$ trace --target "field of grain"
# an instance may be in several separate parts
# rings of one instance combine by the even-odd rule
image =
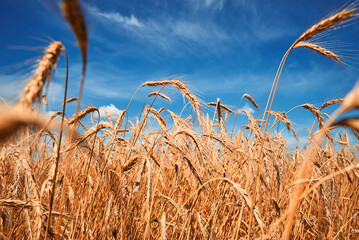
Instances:
[[[5,105],[1,106],[0,127],[0,239],[233,239],[359,239],[359,190],[358,141],[350,142],[350,135],[359,138],[359,122],[357,118],[341,116],[359,107],[359,88],[355,87],[342,99],[334,99],[325,103],[319,108],[307,103],[296,107],[307,109],[315,118],[314,126],[308,126],[310,137],[307,144],[292,151],[287,149],[286,140],[281,133],[276,131],[276,125],[282,124],[297,137],[296,130],[285,112],[272,111],[272,106],[285,62],[292,49],[301,48],[305,51],[311,50],[338,64],[343,64],[341,57],[312,39],[357,17],[359,12],[355,4],[336,12],[309,28],[295,40],[282,59],[265,107],[259,120],[245,110],[231,109],[220,101],[208,103],[209,107],[217,109],[212,117],[202,109],[204,104],[192,93],[181,79],[174,78],[158,81],[145,82],[139,87],[152,89],[147,102],[134,122],[127,117],[128,109],[124,109],[118,119],[114,119],[106,112],[106,120],[98,118],[100,110],[93,106],[81,106],[82,90],[86,82],[87,49],[88,45],[87,27],[77,0],[64,0],[61,6],[62,11],[77,39],[83,62],[80,97],[67,98],[65,86],[63,108],[49,116],[39,114],[40,105],[46,105],[46,97],[43,93],[43,87],[55,70],[58,58],[68,58],[64,45],[60,42],[51,42],[38,62],[38,66],[15,106]],[[161,91],[171,85],[183,95],[193,111],[188,117],[164,108],[154,109],[154,101],[173,101]],[[246,117],[247,124],[236,133],[227,120]],[[66,105],[77,104],[77,111],[73,116],[66,115]],[[258,108],[256,101],[247,93],[241,99]],[[327,107],[334,104],[339,108],[330,115],[326,112]]]

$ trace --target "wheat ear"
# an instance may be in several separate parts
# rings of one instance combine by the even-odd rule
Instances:
[[[314,43],[304,42],[300,42],[293,47],[294,48],[305,47],[310,49],[331,59],[332,60],[337,62],[341,62],[341,61],[338,55],[329,50],[322,47]]]
[[[45,51],[45,53],[39,61],[38,66],[34,74],[31,78],[29,84],[27,84],[24,90],[24,94],[20,98],[19,103],[18,101],[17,106],[22,107],[26,109],[32,109],[32,104],[39,98],[40,98],[43,87],[47,79],[51,77],[51,72],[56,68],[56,64],[61,53],[64,48],[61,42],[54,41],[56,42],[51,43],[49,47]]]
[[[166,95],[159,92],[152,92],[148,94],[148,97],[157,96],[158,96],[169,101],[170,102],[172,102],[171,98],[170,98]]]
[[[311,104],[303,104],[299,106],[302,107],[311,111],[317,118],[318,119],[320,128],[321,128],[325,125],[324,120],[322,116],[320,111],[314,106]]]
[[[94,106],[89,106],[88,108],[84,109],[80,112],[77,113],[72,117],[68,120],[68,125],[71,125],[76,123],[88,114],[96,111],[99,115],[99,110]]]
[[[228,107],[228,106],[221,104],[219,104],[219,105],[221,109],[226,111],[230,113],[234,113],[235,112]],[[206,105],[210,106],[217,106],[217,103],[213,102],[211,102]]]
[[[325,31],[331,28],[339,23],[352,17],[355,16],[355,11],[358,9],[354,8],[350,8],[352,9],[344,9],[336,14],[332,15],[309,28],[297,39],[296,43],[298,43],[302,41],[306,41],[312,38],[321,32]]]
[[[323,103],[320,109],[321,110],[322,110],[327,107],[334,104],[341,103],[345,100],[343,99],[334,99]]]
[[[254,108],[255,106],[258,110],[259,108],[257,104],[252,97],[248,94],[245,94],[242,96],[246,98],[253,104]]]
[[[182,92],[185,97],[190,101],[195,110],[199,124],[201,125],[202,121],[201,119],[200,108],[200,102],[196,96],[191,93],[188,89],[185,84],[178,80],[174,79],[172,80],[154,81],[150,81],[146,82],[139,87],[141,88],[145,86],[162,86],[171,85],[173,86],[181,92]]]

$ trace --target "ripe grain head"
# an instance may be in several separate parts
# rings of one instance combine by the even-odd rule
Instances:
[[[46,80],[50,78],[52,71],[56,68],[56,64],[61,53],[64,48],[61,42],[54,42],[45,50],[45,54],[39,61],[38,66],[36,70],[34,75],[30,78],[30,82],[26,86],[24,90],[24,94],[20,98],[19,103],[18,101],[17,106],[27,109],[32,109],[32,105],[41,95],[42,90]]]
[[[305,31],[296,41],[295,45],[302,41],[306,41],[312,38],[318,34],[324,31],[326,31],[340,23],[357,15],[356,14],[357,9],[355,8],[348,8],[350,9],[345,9],[322,20]]]

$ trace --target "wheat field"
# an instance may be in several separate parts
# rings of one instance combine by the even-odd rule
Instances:
[[[144,82],[138,89],[147,88],[152,91],[148,96],[150,104],[146,104],[135,120],[128,120],[128,109],[124,109],[118,119],[114,119],[105,110],[106,118],[99,118],[99,109],[94,106],[81,106],[82,91],[86,77],[88,38],[87,27],[78,0],[64,0],[60,7],[78,42],[83,63],[79,97],[67,96],[67,83],[72,80],[67,77],[62,108],[50,116],[39,114],[40,105],[46,105],[46,96],[42,94],[44,86],[54,72],[59,58],[68,58],[64,44],[57,41],[52,42],[39,59],[37,68],[16,104],[1,106],[0,125],[0,239],[233,239],[359,239],[359,190],[359,170],[358,155],[359,123],[357,118],[343,116],[359,107],[359,88],[355,87],[345,97],[324,102],[320,108],[307,103],[294,107],[308,109],[315,118],[314,126],[307,126],[310,136],[306,146],[289,151],[284,135],[274,129],[281,123],[297,137],[296,129],[286,112],[271,110],[285,62],[292,49],[301,48],[315,52],[337,64],[345,64],[341,56],[315,41],[315,37],[358,17],[358,6],[353,4],[336,12],[310,27],[295,40],[284,55],[279,67],[265,108],[261,110],[250,94],[244,94],[242,99],[261,111],[263,115],[258,119],[245,110],[232,109],[219,101],[208,103],[208,108],[216,109],[213,117],[204,111],[204,103],[193,93],[181,79],[173,78],[157,81]],[[170,85],[182,94],[192,109],[192,115],[185,116],[165,108],[154,109],[154,102],[171,102],[172,98],[161,91]],[[229,119],[236,121],[237,117],[246,118],[247,125],[234,132]],[[77,112],[71,116],[66,114],[66,105],[77,104]],[[338,109],[331,114],[325,111],[332,105]]]

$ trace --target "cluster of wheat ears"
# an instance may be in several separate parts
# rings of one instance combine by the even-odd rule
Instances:
[[[61,8],[78,41],[82,55],[83,65],[80,94],[78,98],[67,98],[65,90],[62,110],[47,118],[39,114],[32,106],[46,103],[46,97],[42,95],[43,86],[50,77],[62,52],[68,57],[62,42],[52,42],[38,62],[38,67],[15,106],[1,107],[0,128],[0,239],[359,239],[359,190],[359,166],[357,154],[357,145],[349,142],[348,130],[359,138],[359,120],[354,118],[337,120],[339,116],[359,107],[359,88],[355,88],[344,98],[325,102],[319,109],[310,104],[297,105],[314,113],[316,123],[310,131],[309,144],[302,150],[289,151],[283,136],[272,128],[281,123],[296,135],[295,130],[285,112],[276,112],[271,109],[285,60],[293,48],[308,48],[338,63],[342,63],[342,58],[315,41],[315,37],[358,17],[356,4],[349,5],[309,28],[291,46],[282,59],[261,119],[255,119],[249,112],[242,110],[249,122],[237,132],[227,130],[227,120],[232,117],[236,119],[238,111],[233,111],[219,101],[207,104],[216,108],[213,119],[201,111],[201,101],[191,93],[181,80],[171,79],[143,83],[139,88],[158,88],[147,96],[152,100],[134,121],[128,120],[126,107],[116,121],[105,111],[108,121],[97,121],[88,117],[100,112],[94,105],[79,111],[86,69],[88,40],[85,22],[77,0],[63,0]],[[160,91],[167,86],[173,86],[186,98],[193,109],[193,115],[183,117],[165,108],[153,109],[154,101],[172,101],[169,97]],[[78,111],[72,116],[65,115],[65,106],[77,101]],[[330,117],[325,111],[326,106],[338,104],[339,108]],[[242,98],[259,108],[251,95],[244,94]],[[331,132],[334,128],[338,129],[334,137]],[[269,125],[270,116],[274,121]]]

